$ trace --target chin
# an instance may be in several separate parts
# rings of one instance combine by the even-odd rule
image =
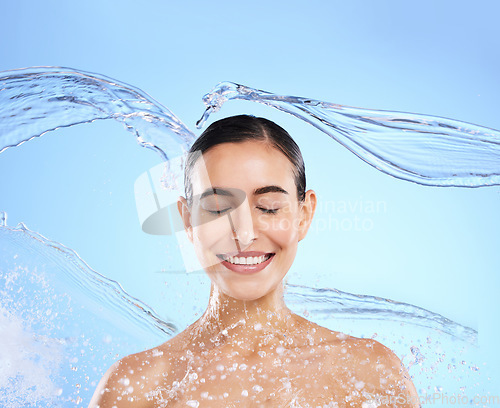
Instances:
[[[263,292],[261,287],[260,290],[254,290],[256,291],[248,290],[232,290],[224,291],[226,295],[238,300],[245,301],[250,301],[257,300],[267,295],[270,292]]]

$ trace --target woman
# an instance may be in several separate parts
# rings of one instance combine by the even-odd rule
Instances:
[[[109,408],[116,407],[337,407],[419,407],[417,393],[404,367],[390,350],[374,340],[356,338],[324,328],[293,313],[285,304],[283,298],[283,280],[293,262],[299,242],[305,238],[314,214],[317,200],[314,191],[305,189],[305,168],[299,148],[285,130],[269,120],[243,115],[220,120],[212,124],[192,145],[185,168],[185,197],[179,197],[178,207],[187,234],[211,282],[209,304],[203,316],[175,337],[156,348],[125,357],[111,367],[101,381],[89,407]]]

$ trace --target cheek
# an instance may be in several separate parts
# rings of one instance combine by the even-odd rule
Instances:
[[[271,239],[279,246],[284,249],[287,247],[296,245],[299,237],[298,232],[298,224],[299,220],[295,217],[291,216],[284,216],[282,217],[276,217],[270,220],[263,225],[263,228],[270,239]]]
[[[193,222],[193,236],[195,244],[206,249],[210,248],[220,241],[231,236],[232,230],[227,216],[223,216],[215,219],[202,219],[194,217]]]

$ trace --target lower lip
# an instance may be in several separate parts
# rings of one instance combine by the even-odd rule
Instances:
[[[274,257],[274,253],[265,261],[261,263],[253,265],[246,265],[234,264],[227,261],[220,262],[227,268],[237,273],[246,275],[253,274],[259,272],[269,265]]]

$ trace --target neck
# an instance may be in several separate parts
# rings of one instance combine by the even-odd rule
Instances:
[[[226,295],[216,286],[212,284],[208,307],[202,317],[192,325],[197,338],[207,346],[211,344],[215,347],[225,345],[241,348],[250,351],[258,349],[270,342],[286,339],[286,334],[293,323],[293,313],[286,307],[283,297],[283,285],[281,284],[274,290],[263,297],[255,300],[241,300],[232,298]]]

